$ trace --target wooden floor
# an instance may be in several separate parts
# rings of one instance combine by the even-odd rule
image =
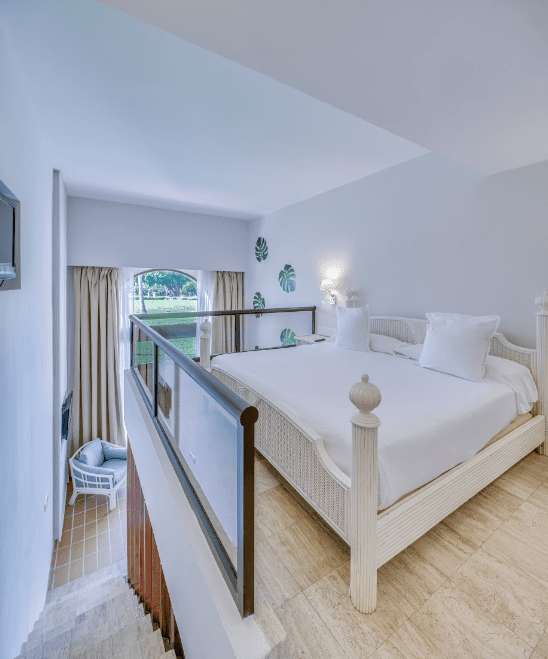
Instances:
[[[372,615],[357,613],[348,598],[350,548],[304,507],[303,501],[292,494],[261,458],[256,461],[256,595],[269,601],[288,634],[280,655],[283,659],[354,658],[392,659],[515,658],[548,659],[548,458],[532,453],[378,571],[378,608]]]

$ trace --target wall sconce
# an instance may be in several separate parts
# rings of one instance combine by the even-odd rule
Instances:
[[[327,291],[326,297],[323,301],[323,303],[335,304],[336,300],[334,293],[334,290],[339,289],[342,283],[341,280],[337,279],[333,280],[329,279],[323,279],[321,285],[320,290]]]

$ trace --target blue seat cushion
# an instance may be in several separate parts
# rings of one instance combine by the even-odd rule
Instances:
[[[86,444],[78,456],[78,461],[85,465],[96,467],[100,467],[105,459],[101,440],[97,438]]]
[[[123,460],[127,460],[127,448],[125,447],[115,445],[109,442],[103,441],[101,440],[103,454],[104,456],[104,460],[118,459]]]
[[[108,459],[103,464],[103,468],[114,471],[114,484],[117,484],[123,479],[127,472],[127,459]]]
[[[88,473],[96,474],[99,476],[113,476],[114,485],[117,483],[115,471],[113,469],[100,466],[98,467],[85,464],[75,459],[73,461],[74,466]],[[90,483],[96,483],[95,487],[103,489],[109,489],[110,486],[108,482],[102,482],[93,476],[88,476],[87,481],[83,481],[79,476],[79,471],[74,473],[75,487],[84,488]],[[123,461],[126,466],[128,461]],[[115,460],[111,462],[122,462]]]

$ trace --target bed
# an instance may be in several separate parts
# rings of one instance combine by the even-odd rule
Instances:
[[[361,383],[349,386],[349,379],[329,370],[334,346],[326,344],[299,347],[293,350],[274,351],[279,362],[297,357],[331,373],[332,386],[326,388],[324,399],[317,400],[317,389],[293,402],[290,386],[281,396],[280,376],[273,377],[271,365],[267,379],[263,369],[266,358],[252,353],[220,356],[213,360],[212,373],[258,408],[260,417],[256,425],[256,447],[343,539],[351,545],[351,600],[360,612],[372,612],[376,607],[376,570],[534,449],[546,452],[546,435],[548,327],[548,297],[546,293],[537,299],[537,347],[532,349],[514,345],[498,332],[491,342],[490,355],[522,364],[530,370],[538,391],[538,402],[527,417],[509,403],[513,393],[508,387],[459,382],[459,378],[438,373],[437,383],[454,381],[435,403],[443,406],[443,418],[451,411],[451,428],[461,439],[458,454],[449,456],[451,443],[435,447],[435,427],[425,428],[420,425],[420,398],[405,400],[404,392],[423,369],[398,357],[365,353],[365,362],[351,355],[354,366],[348,370],[354,383],[360,380],[359,366],[370,370],[371,380],[364,374]],[[371,331],[412,344],[424,343],[427,320],[392,317],[371,317]],[[406,415],[408,430],[424,440],[411,462],[416,465],[428,455],[436,454],[429,468],[417,480],[412,469],[405,475],[406,447],[400,442],[383,443],[383,431],[392,436],[402,410]],[[482,398],[484,406],[450,404],[473,389],[472,398]],[[331,424],[319,421],[320,411],[337,401],[338,405]],[[405,379],[397,386],[388,384],[391,365]],[[340,440],[346,419],[347,428],[346,442]],[[376,387],[379,383],[384,398],[382,404]],[[394,468],[397,479],[384,472]],[[303,392],[304,383],[292,375]],[[396,389],[391,394],[381,387]],[[392,464],[387,458],[387,451],[392,454]]]

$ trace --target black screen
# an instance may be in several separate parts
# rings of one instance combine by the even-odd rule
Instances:
[[[13,255],[14,247],[13,243],[14,239],[14,209],[10,206],[0,199],[0,263],[8,263],[14,266],[13,259]]]

